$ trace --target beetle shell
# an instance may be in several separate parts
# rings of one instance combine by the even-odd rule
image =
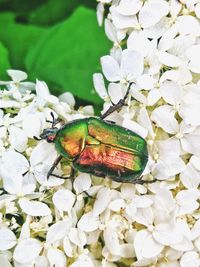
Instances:
[[[131,182],[141,175],[147,163],[148,157],[147,145],[144,139],[130,130],[103,120],[90,117],[92,118],[81,119],[73,121],[65,125],[60,129],[58,131],[55,138],[55,146],[58,152],[64,157],[71,161],[74,168],[79,170],[79,171],[88,173],[103,177],[107,176],[116,181],[121,182]]]

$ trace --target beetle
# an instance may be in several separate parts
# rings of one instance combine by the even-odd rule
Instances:
[[[148,156],[147,143],[141,136],[130,130],[105,120],[104,119],[113,112],[124,105],[130,89],[131,84],[130,84],[124,97],[116,104],[110,107],[100,118],[92,117],[74,120],[64,125],[59,129],[54,126],[57,122],[54,118],[52,113],[53,120],[52,124],[52,128],[45,129],[40,136],[41,139],[46,139],[47,142],[54,143],[57,151],[60,155],[55,161],[48,173],[47,178],[52,175],[63,178],[53,174],[55,168],[63,157],[67,159],[72,167],[72,169],[102,177],[108,177],[115,181],[120,182],[140,183],[141,184],[156,181],[144,181],[141,179],[141,175],[144,170],[148,160]]]

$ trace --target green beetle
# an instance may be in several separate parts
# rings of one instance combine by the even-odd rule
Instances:
[[[56,122],[53,117],[52,128],[45,129],[40,136],[41,139],[45,139],[49,142],[54,142],[56,150],[60,155],[56,160],[46,176],[49,177],[52,173],[56,166],[63,157],[68,159],[71,163],[72,169],[76,169],[82,172],[93,174],[102,177],[108,177],[117,182],[125,182],[138,183],[142,184],[147,181],[141,180],[140,176],[144,170],[148,160],[148,153],[146,141],[140,136],[132,131],[112,123],[103,119],[123,105],[124,105],[128,92],[123,99],[113,106],[103,115],[99,118],[91,117],[82,119],[78,119],[68,123],[59,129],[54,127]]]

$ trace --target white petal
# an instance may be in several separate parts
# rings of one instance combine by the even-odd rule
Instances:
[[[74,244],[71,243],[68,237],[69,236],[66,236],[63,241],[63,245],[65,254],[69,257],[73,257],[73,256],[74,250],[73,252],[74,248]]]
[[[153,211],[151,207],[146,207],[148,208],[138,208],[136,213],[132,216],[134,220],[135,221],[139,223],[140,224],[145,225],[147,226],[152,225],[154,218],[154,216]]]
[[[28,238],[30,239],[23,240],[17,245],[14,251],[13,258],[18,262],[23,264],[30,263],[38,256],[42,248],[42,243],[37,240],[32,238]]]
[[[165,81],[161,86],[160,88],[161,94],[165,101],[170,104],[173,105],[175,105],[181,102],[182,98],[182,94],[181,87],[176,83],[172,81]]]
[[[147,102],[149,106],[153,106],[161,97],[161,95],[160,90],[159,90],[155,88],[153,89],[149,92],[147,99]]]
[[[33,267],[48,267],[49,266],[47,258],[44,256],[39,256],[35,258],[35,263],[34,261],[35,266]]]
[[[178,30],[181,35],[185,35],[190,34],[195,36],[199,36],[200,34],[200,27],[199,22],[194,16],[186,15],[184,16],[180,16],[177,18],[177,22],[176,24],[178,28]]]
[[[152,258],[158,256],[162,250],[164,246],[160,244],[155,241],[150,233],[146,230],[142,230],[138,232],[137,232],[135,236],[134,245],[135,250],[138,261],[139,260],[143,258]]]
[[[184,151],[188,152],[189,153],[193,154],[197,156],[200,156],[200,137],[199,135],[195,135],[191,134],[190,135],[186,135],[182,140],[181,138],[181,143]]]
[[[70,241],[76,245],[81,248],[85,247],[84,246],[87,242],[86,234],[80,229],[76,228],[72,228],[69,233],[69,237]]]
[[[40,163],[45,163],[49,165],[49,169],[51,167],[53,163],[57,156],[57,154],[55,150],[54,146],[46,142],[40,141],[34,148],[32,151],[30,158],[30,162],[32,167],[34,167],[37,165],[42,164]]]
[[[22,193],[22,188],[23,176],[20,174],[14,171],[12,173],[9,171],[5,169],[1,171],[1,174],[3,178],[3,186],[6,191],[11,194],[17,194],[15,195]]]
[[[106,90],[104,81],[103,76],[101,73],[96,73],[94,74],[93,75],[93,81],[95,89],[99,96],[103,99],[109,98],[108,97],[108,95]]]
[[[12,150],[7,150],[2,156],[2,165],[1,167],[9,171],[12,170],[15,172],[19,172],[21,174],[25,173],[28,169],[29,168],[29,164],[27,160],[23,155]]]
[[[194,45],[196,40],[195,36],[187,35],[183,35],[185,36],[180,35],[174,39],[172,47],[167,51],[172,54],[177,56],[182,57],[183,57],[184,54],[185,56],[185,52],[188,48],[193,46]],[[184,55],[184,59],[185,57]]]
[[[153,88],[154,86],[154,80],[152,76],[145,74],[141,75],[137,80],[137,82],[140,88],[145,90],[149,90]]]
[[[103,3],[98,3],[97,6],[97,19],[99,26],[102,26],[103,22],[104,11],[105,11]]]
[[[186,54],[186,55],[190,61],[188,66],[191,71],[196,73],[200,73],[200,64],[197,58],[197,56],[200,52],[200,45],[195,45],[187,49]]]
[[[80,219],[77,226],[82,230],[86,232],[91,232],[97,229],[98,229],[99,223],[98,217],[94,216],[92,211],[90,212],[89,212],[83,215]]]
[[[197,201],[197,200],[200,196],[200,191],[199,193],[198,189],[189,189],[187,190],[183,190],[179,192],[176,196],[176,200],[178,205],[179,205],[179,210],[177,213],[180,215],[189,214],[198,209],[199,205]]]
[[[154,176],[158,179],[163,180],[167,179],[170,177],[172,177],[177,174],[184,170],[185,166],[184,162],[181,158],[177,157],[170,157],[170,153],[167,157],[158,161],[158,163],[154,166],[152,171]],[[168,158],[169,157],[171,158]]]
[[[143,57],[139,52],[126,49],[122,52],[121,71],[124,78],[130,80],[138,77],[142,74],[143,70]]]
[[[149,39],[147,37],[144,32],[140,31],[133,31],[129,36],[127,40],[127,48],[130,50],[134,50],[140,52],[140,54],[144,56],[144,57],[148,55],[153,48],[153,42],[149,41]]]
[[[100,189],[98,193],[94,204],[93,211],[94,216],[97,216],[103,212],[107,207],[110,201],[111,195],[111,190],[109,188],[105,187],[101,189]]]
[[[182,7],[181,2],[175,1],[177,0],[172,0],[170,4],[170,13],[173,18],[176,18],[180,11]]]
[[[133,28],[134,27],[138,27],[138,21],[136,15],[126,16],[122,15],[118,12],[116,11],[116,7],[112,6],[111,5],[110,9],[113,23],[116,28],[121,30],[122,29],[129,28],[129,27]]]
[[[26,114],[23,120],[23,129],[27,136],[31,138],[33,138],[33,136],[39,136],[39,135],[44,127],[45,123],[45,118],[43,113],[39,112],[35,113],[32,113]]]
[[[70,219],[66,219],[62,221],[59,221],[51,226],[50,227],[48,230],[46,238],[46,241],[49,243],[53,243],[64,238],[66,234],[68,234],[69,231],[72,226],[72,223]]]
[[[171,245],[171,247],[178,251],[188,251],[193,250],[194,247],[192,242],[186,238],[184,237],[181,242],[173,245]]]
[[[180,179],[184,186],[189,189],[190,188],[197,188],[200,183],[200,172],[199,172],[192,166],[193,165],[189,163],[180,175]]]
[[[118,39],[117,32],[115,27],[111,21],[107,19],[105,19],[105,32],[107,36],[109,39],[110,40],[115,43],[118,43]]]
[[[149,117],[149,115],[146,109],[147,108],[142,108],[141,107],[140,112],[138,116],[138,120],[139,124],[148,130],[148,134],[152,137],[154,138],[155,135],[153,130],[152,123]]]
[[[171,27],[165,32],[164,33],[161,38],[158,45],[158,49],[161,50],[166,51],[170,49],[172,47],[174,39],[177,34],[178,33],[177,28],[172,26],[173,27]]]
[[[173,134],[177,132],[178,128],[178,123],[174,116],[175,114],[175,110],[174,112],[173,108],[168,105],[164,105],[155,109],[152,113],[151,119],[156,122],[158,126],[165,130],[167,132]]]
[[[125,208],[126,204],[124,200],[122,199],[117,199],[115,200],[111,202],[110,201],[109,208],[110,209],[113,211],[118,212],[122,209]]]
[[[200,265],[200,259],[198,253],[194,251],[190,251],[188,252],[187,252],[181,257],[180,264],[181,267],[188,267],[188,266],[192,267],[196,267]]]
[[[175,208],[175,202],[172,194],[171,191],[168,190],[164,188],[158,188],[158,191],[155,196],[154,201],[154,207],[155,205],[154,213],[155,219],[154,219],[156,223],[166,223],[166,221],[171,219],[171,214],[172,212]]]
[[[103,235],[105,243],[106,246],[110,253],[114,255],[119,255],[120,253],[120,245],[118,237],[117,232],[116,232],[111,228],[106,228],[104,231]]]
[[[24,149],[25,151],[27,145],[28,139],[26,135],[23,130],[17,127],[11,125],[9,128],[9,140],[11,144],[12,147],[16,150],[20,152],[24,152]]]
[[[200,219],[198,219],[191,230],[191,234],[192,240],[193,240],[199,237],[200,235]]]
[[[122,125],[124,127],[131,130],[132,131],[136,133],[144,138],[146,138],[148,133],[147,129],[146,129],[137,123],[129,119],[124,119]]]
[[[200,3],[197,3],[195,6],[195,13],[198,18],[200,18]]]
[[[120,247],[120,256],[124,258],[133,258],[134,252],[134,248],[133,244],[127,243],[125,244],[121,244]]]
[[[44,203],[37,201],[29,201],[29,200],[24,198],[19,200],[19,204],[22,210],[27,214],[33,216],[47,216],[51,214],[51,211],[48,206]]]
[[[36,92],[37,96],[38,96],[43,99],[46,99],[50,93],[48,87],[46,83],[42,81],[36,80]]]
[[[184,85],[192,81],[192,77],[191,73],[187,68],[183,67],[179,67],[178,70],[173,70],[165,71],[162,75],[160,79],[160,83],[164,82],[166,80],[171,80],[173,81],[181,84]]]
[[[181,233],[178,228],[172,225],[168,224],[160,224],[156,225],[154,230],[152,234],[156,241],[163,245],[170,246],[171,244],[175,244],[181,242],[183,238],[182,234]]]
[[[53,196],[53,202],[57,209],[63,211],[70,211],[73,206],[76,199],[75,196],[70,190],[66,189],[59,189]]]
[[[146,105],[147,104],[147,100],[145,96],[137,90],[135,88],[131,88],[130,92],[134,99],[137,100],[137,101],[142,103]]]
[[[65,254],[60,250],[58,249],[54,249],[52,248],[48,250],[47,255],[48,261],[49,259],[50,266],[62,267],[66,267],[66,263],[67,263]]]
[[[159,53],[158,51],[158,56],[160,63],[161,63],[167,66],[172,67],[178,67],[180,66],[182,62],[181,61],[178,57],[171,54],[167,52],[161,51]]]
[[[10,263],[8,257],[7,259],[7,255],[2,254],[1,256],[0,254],[0,266],[7,267],[12,267],[12,265]]]
[[[14,233],[10,230],[6,228],[1,228],[0,231],[0,250],[2,251],[7,250],[13,247],[14,245],[15,247],[16,241],[16,237]]]
[[[114,104],[118,103],[121,100],[119,99],[123,99],[122,87],[120,83],[110,83],[108,87],[108,92],[111,99]]]
[[[7,71],[8,75],[12,78],[13,81],[17,83],[21,81],[26,80],[28,76],[27,75],[25,72],[18,70],[11,70],[11,69]]]
[[[121,78],[120,70],[119,66],[117,62],[113,57],[109,56],[103,56],[102,58],[101,56],[101,61],[103,73],[108,81],[119,81]]]
[[[79,194],[87,190],[91,187],[91,180],[90,175],[85,173],[82,173],[78,175],[74,181],[73,186],[77,194]]]
[[[123,15],[133,15],[137,13],[140,9],[142,5],[143,4],[139,1],[141,0],[123,0],[119,2],[121,3],[116,7],[117,12],[118,12]]]
[[[133,199],[133,198],[135,194],[136,189],[134,185],[130,184],[122,184],[121,189],[121,193],[123,198],[126,199]]]
[[[153,203],[153,201],[149,198],[146,196],[138,196],[136,195],[134,199],[134,204],[135,204],[137,208],[145,208],[151,206]]]
[[[149,27],[154,25],[161,20],[161,18],[167,15],[169,11],[169,7],[166,1],[160,0],[151,0],[147,2],[145,2],[145,3],[141,10],[139,14],[139,22],[140,22],[142,27],[145,28]],[[159,13],[158,11],[159,9]]]
[[[60,95],[59,96],[59,101],[67,103],[69,106],[73,108],[75,104],[75,100],[73,94],[70,92],[66,92]]]

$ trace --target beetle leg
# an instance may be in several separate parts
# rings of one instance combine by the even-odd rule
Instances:
[[[131,82],[128,87],[127,91],[123,99],[120,99],[117,104],[114,105],[109,107],[109,108],[105,113],[100,116],[101,119],[104,119],[115,111],[120,109],[123,106],[127,104],[125,102],[129,94],[131,86],[134,83],[132,82]]]
[[[141,180],[140,178],[132,181],[131,182],[131,183],[136,184],[141,184],[141,185],[149,183],[153,183],[159,180],[155,179],[149,181]]]
[[[74,178],[75,174],[75,170],[72,166],[71,168],[71,172],[69,176],[63,176],[51,173],[50,174],[49,176],[47,174],[47,178],[50,176],[52,176],[62,179],[69,179]],[[54,168],[53,171],[55,168],[54,166]],[[62,156],[61,157],[62,159]]]
[[[61,154],[60,156],[57,157],[49,171],[48,170],[47,176],[47,180],[50,176],[51,175],[56,176],[52,174],[52,173],[61,160],[62,158]]]

